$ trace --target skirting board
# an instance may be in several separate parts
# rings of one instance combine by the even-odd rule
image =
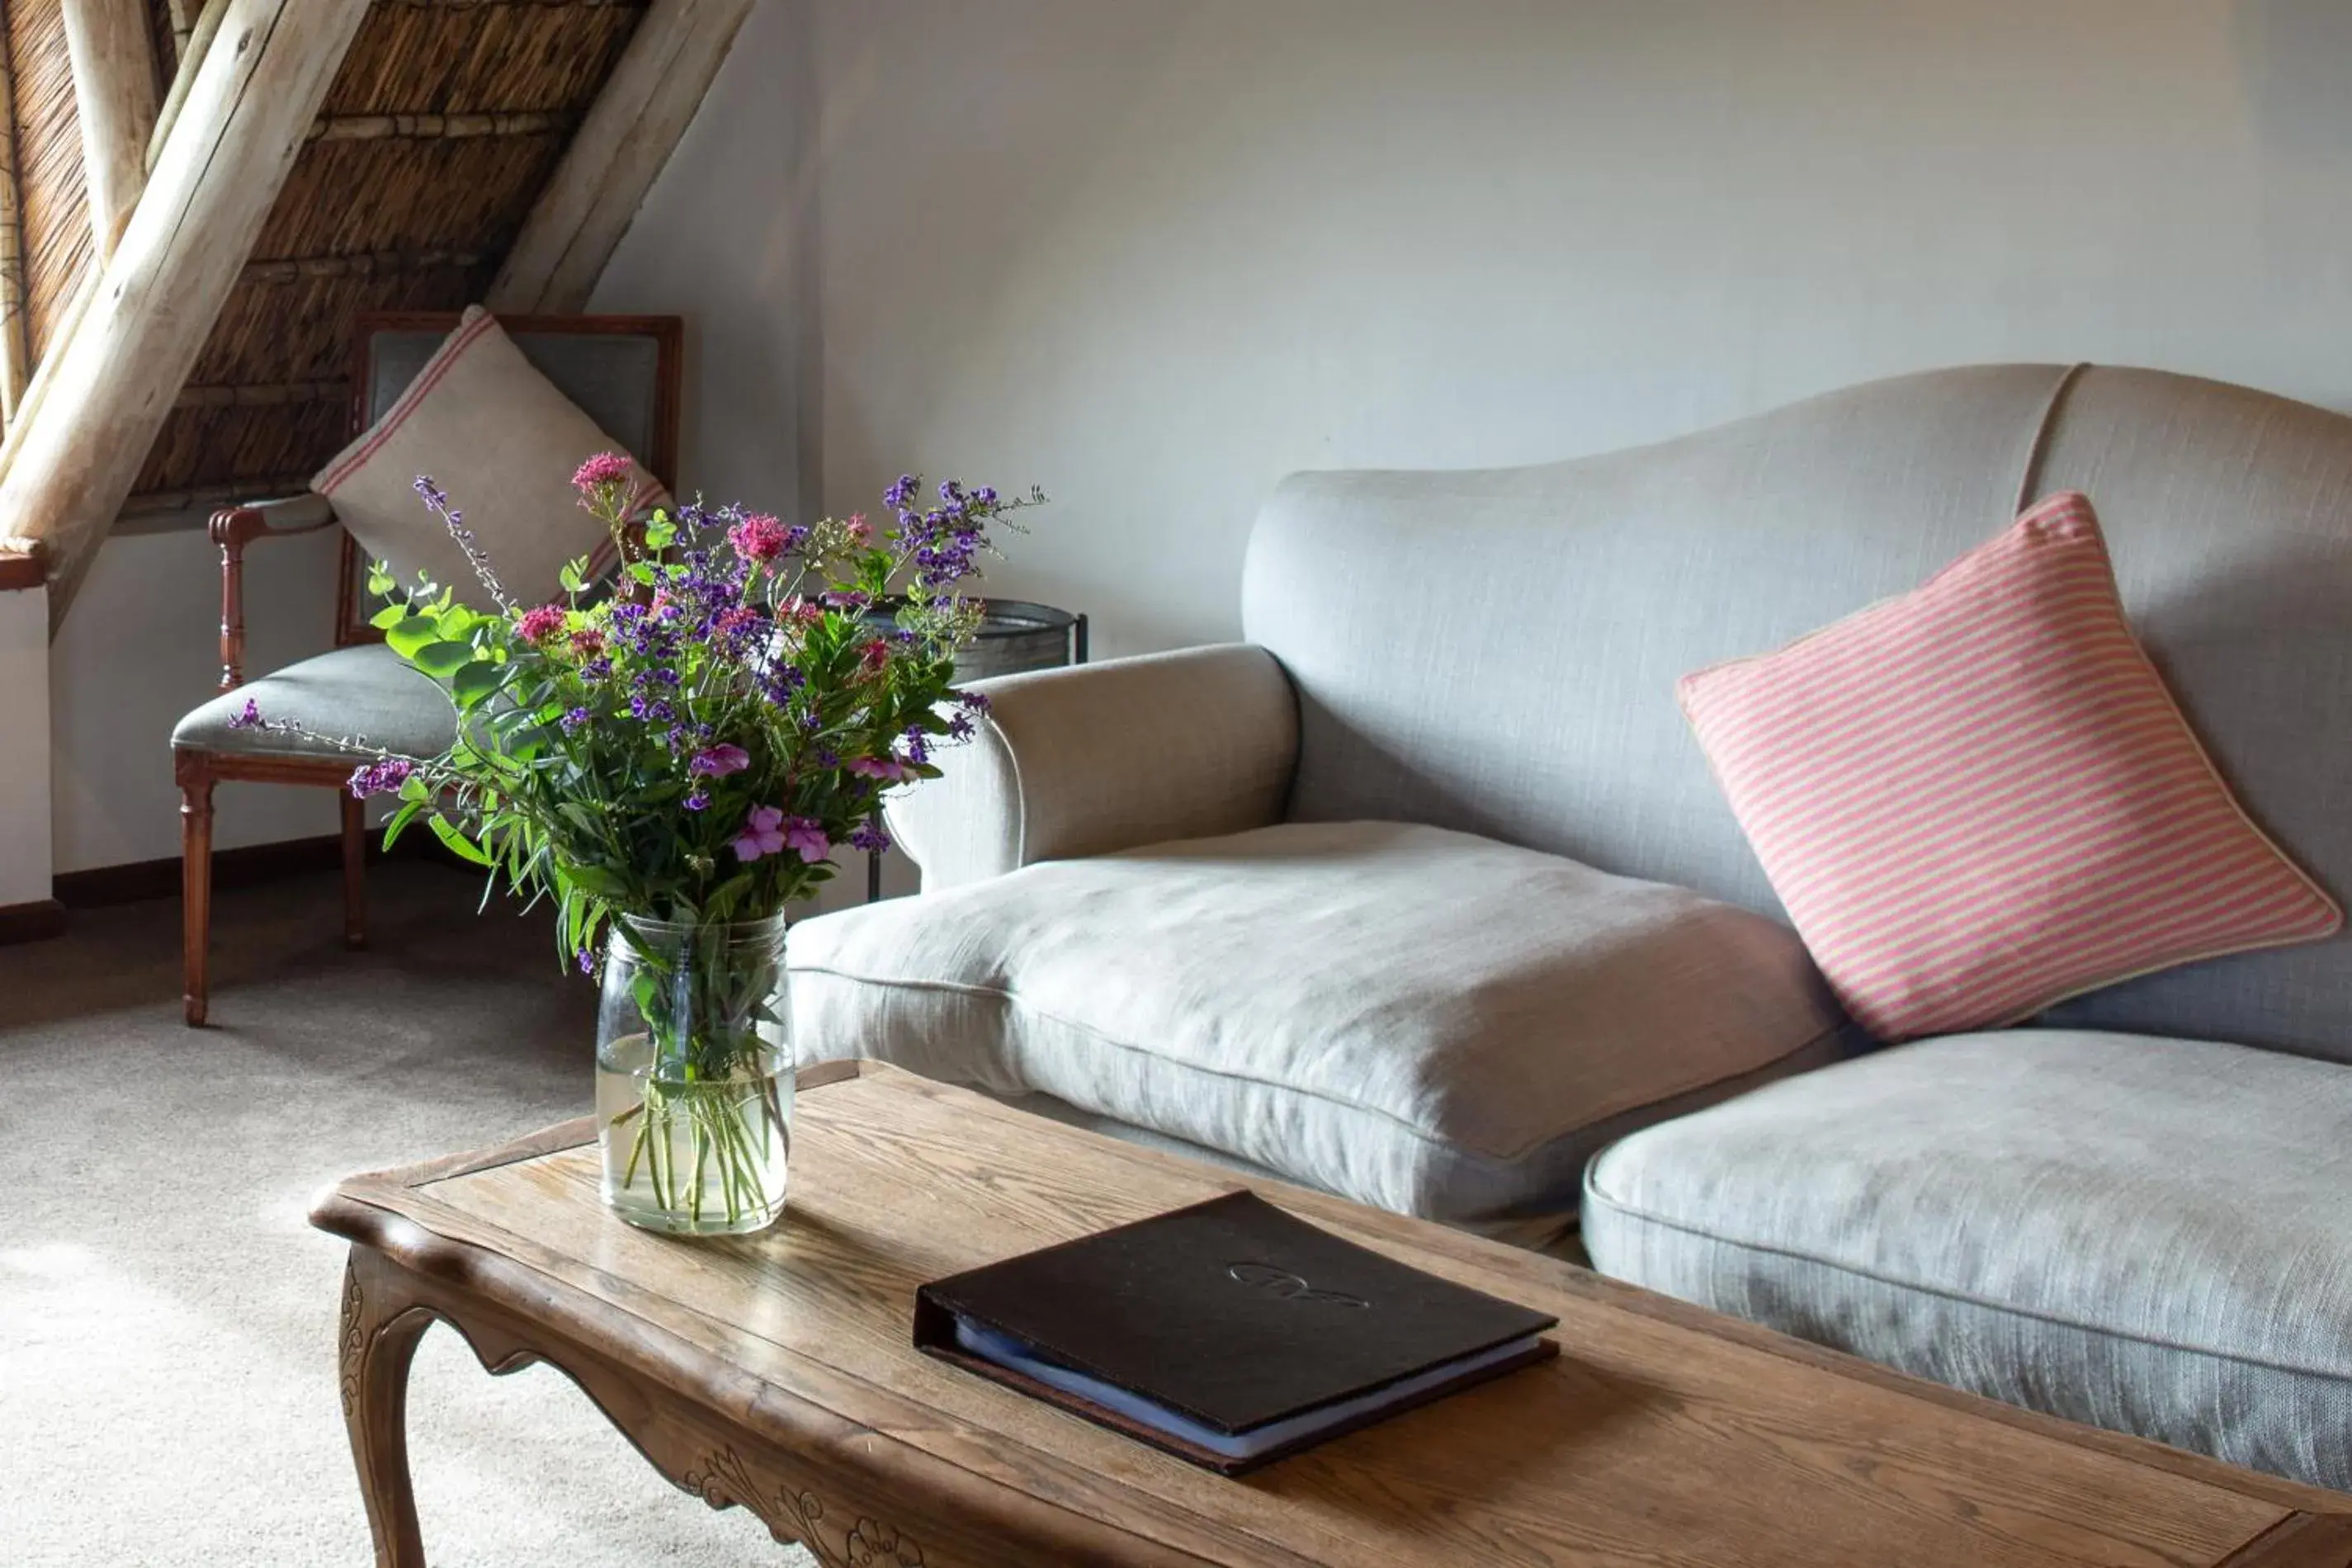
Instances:
[[[0,906],[0,945],[48,940],[61,935],[66,928],[68,913],[66,905],[55,897],[46,900]]]
[[[183,864],[176,857],[65,873],[52,879],[52,899],[0,908],[0,945],[43,940],[62,934],[71,910],[180,896]],[[219,850],[213,858],[213,886],[215,891],[259,885],[290,877],[335,870],[341,866],[341,837],[331,835]],[[401,858],[425,858],[463,864],[427,835],[407,835],[392,853]],[[383,858],[379,835],[371,833],[366,852],[371,862]]]

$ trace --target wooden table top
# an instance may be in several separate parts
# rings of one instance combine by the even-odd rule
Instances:
[[[632,1229],[602,1209],[591,1124],[585,1119],[490,1153],[345,1180],[319,1202],[318,1221],[424,1274],[449,1279],[598,1343],[781,1443],[804,1445],[947,1500],[1040,1545],[1038,1561],[1297,1565],[1915,1565],[2344,1568],[2352,1554],[2352,1500],[1972,1398],[1597,1277],[1556,1259],[1087,1134],[885,1067],[835,1064],[803,1074],[784,1221],[767,1234],[722,1241],[678,1241]],[[921,1355],[909,1343],[911,1300],[918,1283],[1246,1185],[1324,1227],[1429,1270],[1559,1316],[1561,1356],[1235,1479],[1223,1479]]]

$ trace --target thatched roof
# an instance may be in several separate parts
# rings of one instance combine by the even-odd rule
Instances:
[[[243,273],[142,471],[132,504],[135,510],[297,488],[349,437],[352,315],[364,309],[452,310],[479,300],[645,10],[639,0],[374,0]],[[54,0],[6,0],[23,184],[26,293],[35,356],[91,264],[72,89]],[[174,48],[170,0],[154,0],[160,74],[169,80]]]

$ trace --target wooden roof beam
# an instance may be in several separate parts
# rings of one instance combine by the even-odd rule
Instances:
[[[419,113],[348,115],[320,118],[311,128],[309,140],[329,142],[397,140],[462,140],[484,137],[568,133],[578,117],[562,111],[519,110],[454,114]]]
[[[14,426],[32,373],[29,342],[29,290],[23,244],[20,184],[21,178],[16,131],[15,85],[7,48],[0,46],[0,424]]]
[[[79,321],[44,355],[39,398],[0,450],[0,527],[48,542],[52,635],[69,607],[244,266],[367,8],[366,0],[228,0],[217,35],[194,78],[145,190]]]
[[[152,42],[145,0],[63,0],[62,16],[83,145],[83,178],[90,210],[94,249],[100,264],[111,255],[137,204],[147,175],[146,152],[157,116]]]
[[[706,94],[751,6],[752,0],[653,0],[521,230],[487,299],[494,311],[569,314],[584,309],[594,284]]]
[[[446,268],[469,270],[483,265],[489,258],[482,252],[448,248],[425,248],[417,250],[344,253],[277,258],[250,261],[242,271],[243,283],[283,286],[299,281],[324,280],[352,277],[371,278]]]

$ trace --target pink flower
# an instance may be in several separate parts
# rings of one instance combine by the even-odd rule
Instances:
[[[737,605],[721,613],[712,623],[714,632],[722,637],[731,637],[749,630],[755,630],[761,617],[758,610],[749,606]]]
[[[783,832],[784,844],[807,863],[814,864],[824,859],[830,850],[830,844],[821,824],[812,818],[798,816],[786,820]]]
[[[782,826],[783,814],[778,807],[761,805],[753,807],[748,816],[743,832],[730,843],[740,861],[750,862],[768,855],[781,853],[786,847],[786,837]]]
[[[518,633],[524,641],[535,645],[543,643],[563,630],[567,613],[562,606],[546,604],[524,613],[518,621]]]
[[[905,763],[894,758],[856,758],[846,763],[847,772],[864,776],[887,781],[899,781],[912,776],[912,770]]]
[[[738,746],[723,743],[699,751],[689,762],[689,774],[695,776],[723,777],[743,770],[751,764],[747,751]]]
[[[592,456],[576,469],[572,479],[573,486],[583,493],[592,492],[604,485],[631,479],[634,469],[633,460],[624,453],[608,451]]]
[[[866,642],[860,649],[862,668],[870,672],[879,671],[886,666],[889,654],[889,646],[885,639],[877,638]]]
[[[852,542],[865,544],[870,537],[870,530],[864,513],[854,513],[846,522],[845,532]]]
[[[762,563],[772,561],[782,553],[790,543],[788,531],[775,516],[765,514],[751,514],[729,530],[728,540],[740,557]]]
[[[570,636],[570,645],[574,654],[584,659],[594,656],[603,650],[604,644],[603,633],[591,626],[575,630]]]

